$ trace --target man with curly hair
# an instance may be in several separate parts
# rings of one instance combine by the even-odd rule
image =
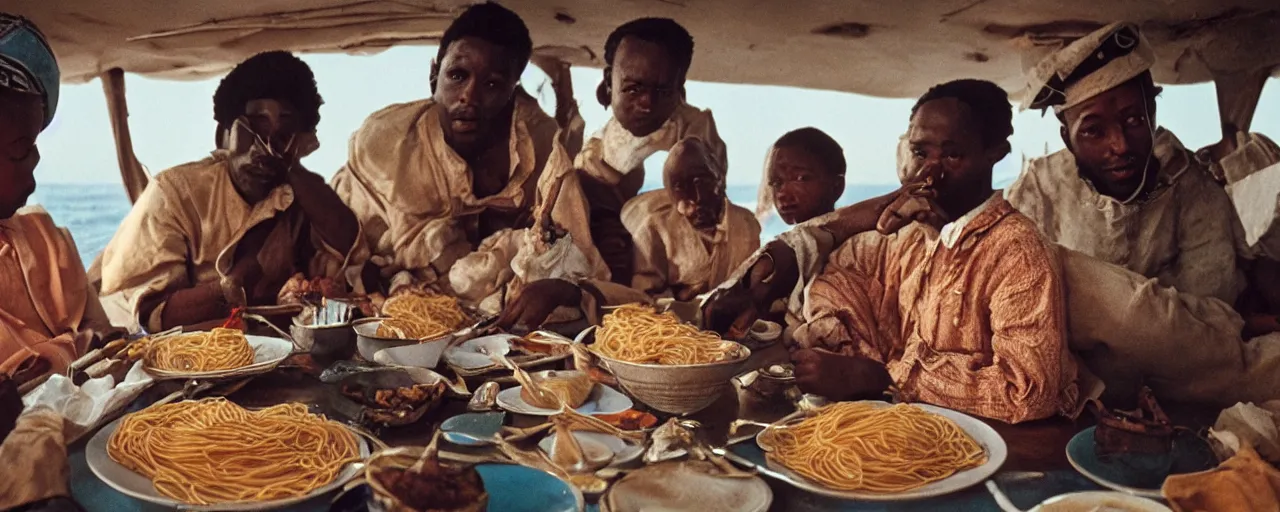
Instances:
[[[102,296],[126,302],[136,324],[151,333],[177,326],[196,326],[225,319],[235,306],[275,304],[282,286],[294,275],[342,280],[345,268],[358,268],[364,258],[358,219],[319,175],[304,169],[299,160],[318,147],[315,132],[322,102],[310,67],[289,52],[260,53],[237,66],[221,82],[214,96],[217,150],[209,157],[162,172],[141,196],[105,250],[102,261]]]

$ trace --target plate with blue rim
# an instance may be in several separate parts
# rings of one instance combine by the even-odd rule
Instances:
[[[1208,443],[1192,431],[1181,429],[1175,430],[1171,451],[1166,454],[1144,454],[1128,453],[1104,455],[1097,453],[1095,446],[1095,427],[1089,427],[1072,438],[1066,449],[1068,460],[1074,468],[1087,478],[1104,487],[1142,497],[1160,499],[1163,484],[1167,476],[1205,471],[1217,466],[1218,461]]]
[[[475,466],[482,479],[488,498],[487,511],[500,512],[580,512],[585,510],[585,501],[582,494],[574,486],[550,473],[521,465],[492,463],[487,463]],[[368,506],[371,491],[367,485],[359,485],[338,496],[330,506],[329,512],[367,512],[371,510]]]

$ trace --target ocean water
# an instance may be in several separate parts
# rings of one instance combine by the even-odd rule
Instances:
[[[30,202],[42,205],[59,225],[71,230],[86,268],[101,253],[130,209],[131,205],[122,185],[114,183],[75,184],[67,183],[40,184]],[[895,189],[897,185],[885,184],[881,185],[849,185],[838,204],[845,205],[883,194]],[[757,203],[757,187],[753,185],[730,185],[727,189],[728,198],[736,204],[753,211]],[[787,225],[774,215],[762,227],[762,241],[766,241],[785,231]]]

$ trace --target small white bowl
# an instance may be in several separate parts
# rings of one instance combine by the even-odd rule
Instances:
[[[376,333],[382,318],[359,320],[353,326],[357,336],[357,351],[363,359],[384,364],[394,364],[435,369],[444,350],[455,339],[455,334],[449,334],[433,340],[422,342],[416,339],[400,339],[377,337]]]

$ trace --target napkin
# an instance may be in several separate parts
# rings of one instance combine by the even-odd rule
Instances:
[[[61,414],[65,420],[79,428],[74,430],[86,429],[95,425],[102,417],[127,405],[153,383],[153,379],[142,367],[141,360],[130,369],[123,381],[117,385],[114,378],[109,375],[84,382],[81,386],[74,385],[70,379],[62,375],[55,374],[38,387],[27,394],[23,400],[26,410],[31,410],[37,407],[47,407]]]
[[[1250,403],[1240,403],[1223,411],[1209,432],[1210,443],[1220,460],[1226,459],[1236,454],[1246,444],[1252,446],[1261,458],[1276,463],[1280,463],[1280,413],[1280,402],[1267,402],[1260,407]]]
[[[1261,459],[1256,451],[1245,442],[1234,456],[1215,469],[1197,473],[1170,476],[1166,480],[1161,491],[1175,512],[1258,511],[1269,511],[1280,510],[1280,471]]]
[[[53,497],[70,495],[68,483],[69,467],[63,429],[64,423],[55,411],[42,407],[27,410],[19,419],[15,428],[0,446],[0,505],[0,510],[8,510],[15,507]]]

